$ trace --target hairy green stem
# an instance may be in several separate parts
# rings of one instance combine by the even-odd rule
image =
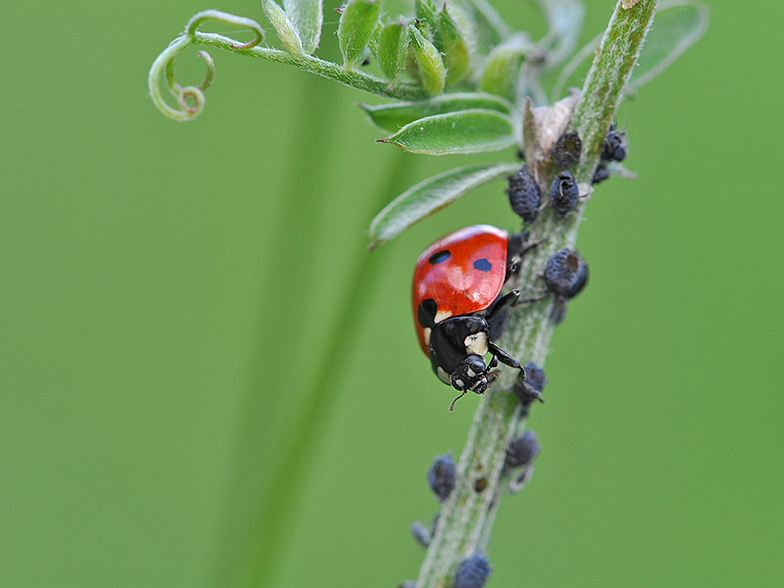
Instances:
[[[423,99],[428,96],[423,90],[416,86],[404,84],[391,85],[388,81],[369,75],[355,69],[350,70],[340,65],[306,54],[296,55],[269,47],[253,47],[249,49],[240,49],[233,45],[236,41],[222,35],[210,33],[199,33],[195,35],[195,44],[212,45],[244,55],[287,64],[312,73],[334,80],[347,86],[380,96],[402,100],[416,100]]]
[[[353,88],[384,97],[402,100],[417,100],[427,98],[427,93],[417,86],[406,84],[394,84],[361,71],[317,58],[306,53],[293,53],[259,45],[264,39],[264,33],[259,24],[250,19],[215,10],[207,10],[195,15],[186,26],[185,32],[171,43],[155,60],[148,74],[148,89],[153,103],[165,116],[178,121],[188,121],[197,117],[204,108],[205,100],[203,92],[212,80],[214,69],[213,61],[205,51],[199,54],[208,62],[208,78],[198,87],[190,86],[183,88],[175,81],[173,64],[176,57],[190,45],[210,45],[240,54],[286,64],[336,81]],[[256,36],[251,42],[243,43],[223,35],[196,31],[198,26],[206,20],[250,28]],[[176,109],[167,103],[161,90],[161,79],[165,79],[169,90],[174,96],[180,108]]]
[[[415,588],[446,588],[459,562],[477,550],[486,550],[499,502],[508,487],[509,472],[504,469],[505,450],[511,440],[524,431],[526,419],[519,401],[513,393],[514,375],[511,370],[504,370],[499,379],[480,401],[465,447],[458,463],[456,486],[445,504]],[[587,77],[571,128],[579,133],[583,143],[583,152],[575,176],[581,185],[590,185],[608,128],[614,118],[646,35],[652,23],[658,0],[643,0],[626,10],[619,0]],[[554,328],[550,319],[553,301],[549,298],[535,304],[520,307],[510,314],[505,335],[500,342],[501,346],[524,363],[531,361],[543,367]],[[549,208],[543,211],[533,238],[546,241],[527,254],[519,278],[523,298],[527,297],[525,284],[541,284],[540,276],[549,257],[564,247],[574,248],[585,203],[583,201],[564,221]],[[483,477],[487,484],[482,491],[476,491],[476,481]]]

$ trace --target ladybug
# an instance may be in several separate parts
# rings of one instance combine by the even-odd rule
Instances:
[[[490,372],[500,362],[526,373],[520,363],[491,341],[501,333],[506,309],[519,297],[519,290],[513,290],[501,297],[500,293],[507,277],[515,269],[514,256],[508,257],[510,239],[506,231],[487,225],[477,225],[461,229],[444,237],[427,248],[418,259],[413,277],[412,302],[416,332],[423,352],[429,356],[433,370],[441,381],[461,392],[455,401],[470,390],[478,394],[484,393],[495,376]],[[493,356],[489,363],[485,363],[484,356],[489,353]]]

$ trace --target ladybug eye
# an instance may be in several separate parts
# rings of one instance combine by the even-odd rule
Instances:
[[[442,262],[446,260],[451,256],[451,252],[448,250],[442,250],[435,253],[429,258],[429,262],[432,266]]]

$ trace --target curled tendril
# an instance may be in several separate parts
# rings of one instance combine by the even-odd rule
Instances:
[[[204,59],[207,65],[207,73],[204,80],[198,87],[200,90],[205,91],[211,84],[214,78],[215,69],[214,62],[212,58],[207,51],[201,51],[196,55]]]
[[[216,10],[207,10],[194,15],[186,26],[185,34],[190,38],[195,40],[196,30],[201,23],[208,20],[212,20],[226,24],[249,28],[256,34],[255,38],[251,41],[244,44],[232,44],[232,48],[239,50],[249,49],[257,45],[265,40],[265,33],[259,24],[255,21],[249,18],[236,16],[231,14]]]
[[[207,65],[207,73],[204,80],[198,87],[192,86],[182,87],[176,80],[174,68],[174,59],[188,46],[197,42],[197,29],[200,24],[208,20],[249,28],[255,33],[254,39],[244,45],[238,42],[232,43],[231,48],[240,51],[250,49],[265,40],[265,34],[260,25],[251,19],[240,17],[216,10],[207,10],[194,15],[186,26],[185,32],[171,43],[155,60],[148,75],[148,86],[151,98],[158,109],[169,118],[179,121],[188,121],[197,117],[203,109],[205,104],[204,92],[214,80],[215,67],[211,56],[205,51],[199,51],[198,56],[204,59]],[[175,97],[180,109],[173,108],[164,99],[160,86],[161,77],[165,78],[168,89]]]

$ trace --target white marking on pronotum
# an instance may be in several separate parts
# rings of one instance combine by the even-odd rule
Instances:
[[[489,349],[487,335],[485,332],[479,332],[470,335],[464,339],[464,344],[468,353],[483,356],[487,354]]]
[[[424,339],[425,344],[428,348],[430,343],[430,338],[432,330],[430,327],[427,327],[423,329]]]

